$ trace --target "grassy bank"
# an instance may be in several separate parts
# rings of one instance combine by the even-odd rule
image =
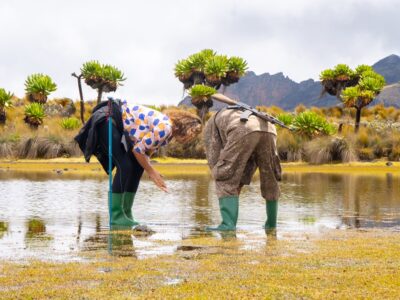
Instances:
[[[354,132],[353,124],[354,120],[354,111],[337,107],[325,108],[311,107],[308,111],[305,106],[299,105],[294,112],[286,112],[278,107],[257,107],[262,111],[268,112],[277,117],[290,122],[303,113],[307,113],[310,118],[303,118],[296,132],[290,132],[285,129],[278,128],[277,150],[281,159],[288,162],[294,162],[305,161],[316,164],[321,164],[333,162],[372,161],[379,159],[385,159],[398,162],[400,158],[400,110],[380,105],[363,109],[363,123],[358,133]],[[46,116],[43,120],[43,124],[36,129],[25,124],[25,105],[29,104],[29,100],[14,98],[13,103],[14,107],[7,110],[7,121],[5,125],[0,127],[0,158],[14,158],[25,159],[37,158],[46,159],[60,157],[75,157],[81,155],[81,151],[73,141],[81,126],[80,119],[80,104],[67,98],[48,100],[45,106]],[[205,158],[205,152],[204,138],[200,136],[189,144],[183,145],[173,140],[160,152],[166,156],[184,158]],[[89,118],[95,102],[89,100],[85,105],[85,121]],[[321,117],[331,130],[320,132],[314,128],[322,128],[320,123]],[[195,112],[194,108],[181,107],[179,108]],[[164,106],[158,109],[168,108]]]
[[[216,238],[200,238],[183,241],[183,245],[201,247],[192,251],[178,251],[172,255],[139,260],[132,257],[116,257],[103,254],[82,263],[54,263],[37,261],[20,263],[4,262],[0,264],[0,299],[41,299],[45,298],[64,299],[126,299],[137,298],[150,299],[179,298],[214,299],[218,298],[317,299],[397,299],[400,292],[400,234],[379,231],[340,231],[336,230],[321,238],[305,236],[299,239],[285,240],[277,240],[270,236],[258,241],[255,247],[250,250],[243,249],[240,240],[234,239],[224,241]]]
[[[82,157],[80,158],[60,158],[44,160],[28,160],[24,159],[18,160],[0,160],[0,170],[35,172],[55,172],[77,174],[94,174],[105,175],[100,165],[94,157],[90,163],[86,163]],[[389,167],[386,161],[379,161],[375,162],[358,162],[342,164],[333,164],[313,165],[306,163],[282,163],[283,172],[297,172],[328,173],[353,173],[362,174],[366,173],[373,174],[384,174],[389,173],[400,174],[400,162],[393,162]],[[157,158],[152,161],[157,170],[165,174],[203,174],[209,172],[206,160],[196,159],[158,158]]]

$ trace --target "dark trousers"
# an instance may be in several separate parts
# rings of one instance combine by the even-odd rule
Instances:
[[[131,151],[126,152],[121,140],[122,135],[114,125],[112,127],[112,158],[116,168],[116,173],[114,179],[113,178],[112,192],[115,193],[131,192],[136,193],[139,185],[140,180],[144,170],[138,162]],[[98,125],[98,135],[99,143],[103,150],[108,156],[108,122],[106,121]]]

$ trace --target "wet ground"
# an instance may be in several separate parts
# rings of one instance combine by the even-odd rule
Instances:
[[[219,223],[220,219],[215,189],[209,175],[175,175],[166,177],[170,193],[166,194],[154,188],[153,183],[146,179],[142,180],[134,205],[134,216],[140,221],[144,222],[156,232],[152,235],[146,236],[129,232],[108,234],[108,215],[107,206],[108,180],[103,177],[67,176],[62,174],[34,173],[25,173],[10,171],[0,171],[0,259],[12,260],[16,261],[31,258],[46,260],[67,261],[84,260],[94,253],[110,251],[117,255],[141,258],[162,254],[167,254],[186,250],[181,248],[182,241],[195,237],[212,235],[218,238],[226,238],[217,233],[208,233],[204,231],[205,226]],[[306,234],[324,234],[332,229],[365,228],[383,228],[390,231],[400,231],[400,177],[391,174],[375,175],[292,173],[286,173],[281,184],[282,194],[279,207],[278,229],[274,237],[278,239],[295,239]],[[256,247],[260,237],[266,236],[262,226],[265,220],[265,204],[260,196],[259,181],[255,178],[251,186],[245,188],[241,194],[237,238],[243,242],[244,247]]]

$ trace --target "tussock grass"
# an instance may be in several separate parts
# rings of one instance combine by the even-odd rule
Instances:
[[[47,159],[59,157],[63,156],[66,157],[76,156],[81,154],[78,148],[75,143],[71,141],[66,143],[63,142],[56,137],[51,137],[46,138],[38,137],[24,139],[19,145],[18,152],[18,158],[43,158]]]
[[[0,157],[4,158],[8,158],[12,157],[14,152],[13,147],[14,147],[13,143],[4,142],[0,142]]]
[[[354,110],[340,107],[321,108],[313,107],[310,110],[318,115],[327,118],[331,124],[341,125],[341,130],[330,138],[311,140],[283,129],[278,129],[277,147],[281,160],[288,162],[304,161],[313,163],[346,162],[359,160],[368,161],[384,158],[393,161],[400,161],[400,110],[393,107],[384,107],[382,104],[362,109],[362,125],[358,134],[354,134]],[[79,128],[68,130],[62,128],[63,116],[47,116],[37,130],[33,130],[23,122],[24,114],[24,106],[30,102],[26,99],[13,98],[13,107],[7,110],[7,120],[6,125],[0,127],[0,158],[46,158],[82,155],[73,141],[73,137],[78,133]],[[157,156],[161,157],[190,158],[205,159],[204,138],[200,137],[188,145],[182,145],[173,141],[166,147],[161,149]],[[279,107],[273,106],[269,107],[257,107],[261,110],[276,116],[288,114]],[[85,120],[88,120],[97,101],[85,101]],[[55,99],[47,101],[49,105],[55,104],[63,106],[70,105],[70,99]],[[80,104],[77,100],[74,104],[76,109],[71,117],[80,120]],[[308,109],[303,105],[299,105],[294,112],[300,113]],[[196,114],[196,108],[180,107]],[[174,106],[162,106],[156,108],[162,111]],[[207,119],[213,114],[208,113]]]
[[[348,163],[348,162],[357,161],[357,157],[354,150],[348,140],[338,137],[320,137],[309,142],[305,144],[305,150],[307,161],[313,164],[323,164],[335,162]]]
[[[285,129],[283,129],[278,131],[277,146],[277,150],[279,155],[282,160],[290,162],[299,161],[303,160],[304,156],[302,146],[303,142],[303,138],[299,135],[297,135]]]

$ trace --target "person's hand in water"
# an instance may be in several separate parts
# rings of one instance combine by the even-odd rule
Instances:
[[[149,172],[149,176],[157,186],[158,187],[165,192],[169,193],[166,185],[161,174],[160,175],[157,171],[153,170],[152,172]]]
[[[169,192],[168,191],[167,187],[161,175],[151,166],[149,158],[147,155],[139,153],[135,151],[134,150],[134,155],[139,163],[143,168],[152,180],[157,186],[158,187],[165,192]]]

